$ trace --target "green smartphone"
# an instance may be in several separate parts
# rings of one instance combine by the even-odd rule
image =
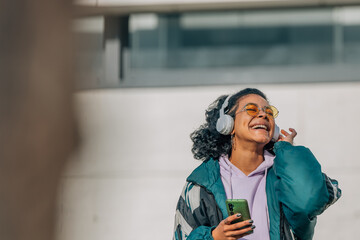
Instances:
[[[233,221],[232,224],[235,223],[251,219],[250,213],[247,200],[245,199],[227,199],[226,202],[227,211],[229,216],[239,213],[241,214],[241,218],[238,219]]]

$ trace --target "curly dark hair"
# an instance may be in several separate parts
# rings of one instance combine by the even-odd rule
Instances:
[[[224,102],[228,95],[221,96],[209,106],[205,113],[206,119],[206,123],[202,125],[189,136],[193,142],[192,152],[195,159],[201,160],[203,161],[212,158],[216,160],[223,154],[231,155],[232,144],[231,143],[231,135],[223,135],[219,133],[216,129],[216,123],[219,117],[219,113],[222,106]],[[258,95],[267,100],[267,98],[264,93],[257,89],[253,88],[246,88],[236,93],[231,96],[228,102],[228,106],[223,111],[234,118],[237,107],[238,100],[243,97],[250,94],[254,94]],[[270,142],[270,143],[266,145],[264,149],[272,149],[274,143]]]

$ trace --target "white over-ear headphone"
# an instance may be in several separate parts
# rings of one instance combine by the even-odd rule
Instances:
[[[224,135],[228,135],[232,132],[234,125],[234,120],[230,115],[226,114],[224,114],[224,109],[228,106],[228,102],[231,96],[230,94],[225,100],[221,108],[219,113],[220,115],[218,120],[217,121],[216,126],[216,130],[220,133]]]
[[[279,139],[280,135],[280,129],[278,125],[276,124],[275,124],[273,137],[272,140],[273,141],[275,142]]]
[[[223,103],[219,113],[220,115],[218,120],[217,121],[216,126],[216,130],[220,133],[224,135],[228,135],[232,132],[234,125],[234,119],[229,115],[224,113],[224,109],[228,106],[228,102],[231,96],[230,94],[225,100],[224,103]],[[274,130],[274,134],[272,140],[272,141],[276,142],[278,140],[280,133],[280,128],[275,124]]]

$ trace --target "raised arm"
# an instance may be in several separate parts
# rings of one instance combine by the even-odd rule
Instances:
[[[316,223],[316,216],[323,212],[327,207],[335,202],[341,195],[341,191],[338,187],[336,181],[329,178],[321,172],[321,166],[309,149],[301,146],[292,146],[290,142],[282,141],[275,144],[274,150],[276,154],[274,162],[274,171],[278,179],[275,184],[277,195],[282,204],[284,213],[292,229],[300,239],[311,239],[313,234],[313,230]]]

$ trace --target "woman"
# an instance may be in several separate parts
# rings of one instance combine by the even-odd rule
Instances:
[[[337,182],[329,178],[321,172],[321,167],[308,148],[300,146],[292,146],[297,131],[290,128],[290,133],[282,130],[279,138],[272,140],[276,128],[275,119],[278,113],[277,109],[269,104],[265,95],[257,89],[247,88],[233,95],[222,96],[211,105],[206,112],[206,123],[190,135],[194,143],[192,151],[195,158],[204,162],[190,174],[179,199],[175,219],[175,226],[174,239],[212,239],[216,240],[255,239],[263,240],[292,239],[312,239],[316,222],[316,217],[341,196],[341,191],[337,186]],[[252,219],[232,224],[233,221],[241,217],[241,212],[228,216],[225,204],[225,199],[244,199],[248,201]]]

